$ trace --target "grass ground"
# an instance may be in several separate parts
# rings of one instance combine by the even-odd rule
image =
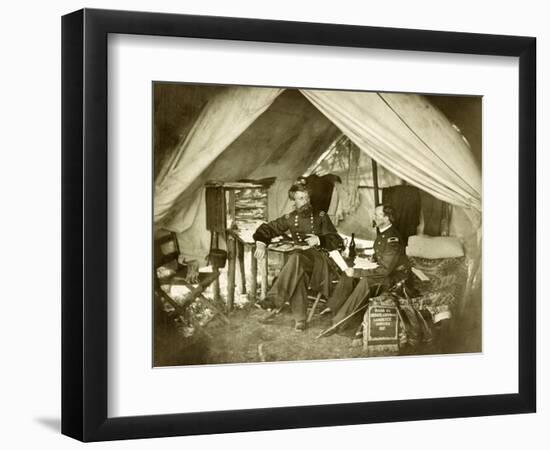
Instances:
[[[318,334],[330,326],[331,318],[327,316],[321,317],[317,314],[304,333],[294,332],[294,322],[289,312],[281,313],[271,325],[259,323],[268,313],[245,302],[242,307],[231,312],[228,325],[217,319],[209,323],[204,329],[198,328],[192,336],[185,337],[169,324],[156,324],[154,332],[155,336],[154,366],[238,363],[255,363],[263,361],[284,361],[346,359],[366,356],[361,346],[352,346],[351,336],[334,335],[317,339]],[[434,342],[411,349],[401,348],[400,354],[428,354],[481,352],[481,299],[478,294],[471,301],[462,316],[455,319],[444,327],[434,327]],[[270,281],[283,262],[274,258],[269,273]],[[221,293],[226,292],[226,275],[223,270],[220,279]],[[237,301],[242,295],[238,284],[235,297]],[[250,270],[245,270],[246,277],[250,276]],[[211,297],[212,293],[208,291],[204,294]],[[246,257],[245,262],[249,262],[250,258]]]
[[[327,337],[317,338],[318,334],[330,326],[330,317],[315,315],[305,332],[295,332],[294,321],[289,311],[280,313],[271,324],[260,323],[261,319],[266,317],[268,312],[249,306],[242,309],[233,311],[228,324],[216,319],[189,337],[182,337],[174,327],[158,327],[156,335],[155,366],[163,366],[207,364],[245,363],[284,361],[343,359],[366,357],[361,345],[352,345],[351,335],[335,334]],[[473,303],[470,315],[465,315],[459,320],[453,321],[447,329],[437,327],[434,342],[411,349],[401,348],[401,354],[406,355],[477,352],[481,352],[481,329],[480,312]]]
[[[309,360],[342,359],[361,357],[363,353],[361,346],[352,346],[352,341],[350,337],[337,334],[317,339],[319,333],[330,326],[330,318],[316,316],[304,332],[296,332],[291,314],[284,312],[276,316],[272,324],[264,324],[259,321],[266,316],[268,312],[252,307],[234,311],[230,316],[230,323],[226,324],[217,320],[212,322],[205,328],[188,339],[173,335],[171,340],[165,331],[163,342],[158,344],[156,353],[163,356],[162,361],[156,360],[162,365],[210,364]],[[174,345],[174,337],[179,344]]]

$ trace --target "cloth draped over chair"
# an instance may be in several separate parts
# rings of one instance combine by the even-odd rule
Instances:
[[[410,236],[417,234],[417,229],[420,222],[421,203],[421,199],[419,191],[416,187],[408,185],[399,185],[383,189],[382,199],[384,204],[388,204],[393,206],[395,215],[393,224],[395,225],[406,245],[408,245],[408,240]]]

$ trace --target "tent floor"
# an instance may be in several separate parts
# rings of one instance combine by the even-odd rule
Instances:
[[[330,318],[315,316],[304,332],[295,332],[294,321],[290,313],[280,313],[271,324],[262,324],[259,320],[266,316],[266,312],[253,307],[249,307],[231,312],[229,325],[217,320],[210,323],[205,329],[197,331],[193,336],[184,338],[173,328],[157,327],[155,343],[155,366],[238,363],[245,363],[363,358],[366,356],[361,346],[352,346],[351,336],[337,334],[316,339],[320,332],[330,326]],[[435,342],[418,346],[413,350],[402,349],[402,355],[409,355],[475,352],[481,351],[480,339],[475,338],[478,333],[479,321],[466,320],[453,325],[452,335],[461,337],[457,339],[445,338],[444,342]]]

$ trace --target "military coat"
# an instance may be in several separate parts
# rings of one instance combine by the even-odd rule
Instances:
[[[390,228],[378,233],[374,243],[374,261],[379,265],[374,269],[355,269],[355,276],[362,277],[384,278],[395,275],[399,276],[400,272],[405,272],[409,270],[409,262],[405,252],[405,244],[397,229],[392,225]]]
[[[319,237],[321,247],[329,251],[343,248],[343,241],[327,214],[324,211],[314,212],[310,207],[300,211],[294,211],[270,222],[261,225],[256,231],[253,236],[254,240],[269,245],[272,239],[278,236],[284,236],[290,234],[294,243],[299,244],[304,244],[308,235],[315,235]]]

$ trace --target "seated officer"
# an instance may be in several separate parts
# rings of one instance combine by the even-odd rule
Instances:
[[[395,281],[408,277],[410,267],[408,259],[405,253],[405,245],[398,231],[392,224],[394,213],[393,207],[387,205],[380,205],[375,208],[374,220],[378,229],[377,236],[374,245],[374,255],[373,260],[378,263],[378,267],[371,269],[358,269],[348,268],[341,277],[333,293],[328,302],[328,307],[321,314],[333,311],[333,323],[335,324],[364,305],[368,298],[370,288],[377,285],[382,285],[386,288],[391,287]],[[345,321],[338,329],[342,330],[356,324],[358,319]]]
[[[296,324],[295,331],[301,331],[305,330],[307,306],[307,291],[308,287],[321,292],[328,296],[329,282],[329,271],[328,256],[324,250],[328,251],[343,248],[343,242],[327,214],[323,211],[316,212],[312,210],[310,201],[311,195],[308,187],[303,180],[293,185],[289,191],[289,197],[293,200],[295,207],[294,211],[268,223],[262,224],[253,235],[256,245],[255,257],[262,260],[266,254],[266,248],[274,237],[284,235],[290,232],[295,243],[309,246],[303,250],[297,250],[292,253],[261,305],[266,308],[281,308],[286,301],[290,303]]]

